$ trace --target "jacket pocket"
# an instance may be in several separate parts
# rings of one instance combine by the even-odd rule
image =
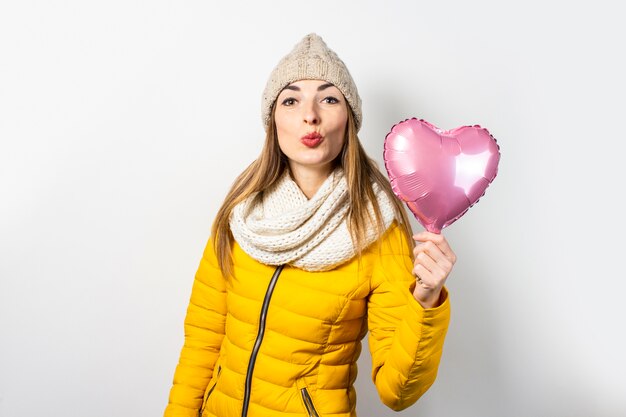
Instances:
[[[207,390],[204,397],[203,402],[198,414],[199,416],[200,417],[202,416],[207,403],[209,398],[216,386],[221,372],[221,364],[218,368],[218,371],[215,379],[215,383],[209,388]]]
[[[309,417],[319,417],[319,415],[316,410],[310,395],[306,387],[304,387],[300,389],[300,390],[303,401]]]

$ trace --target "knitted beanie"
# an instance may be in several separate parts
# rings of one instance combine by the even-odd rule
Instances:
[[[336,53],[327,47],[322,38],[312,32],[304,37],[289,54],[282,58],[271,74],[264,91],[262,101],[262,118],[265,129],[269,127],[271,108],[281,91],[288,85],[296,81],[307,79],[328,81],[341,91],[354,113],[357,131],[361,128],[362,119],[361,99],[358,94],[357,88],[346,66]]]

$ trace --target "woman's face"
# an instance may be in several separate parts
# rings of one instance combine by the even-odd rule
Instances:
[[[330,172],[332,162],[340,153],[344,143],[348,117],[347,103],[341,92],[333,85],[325,81],[315,80],[300,80],[285,87],[278,96],[274,115],[279,146],[282,151],[288,158],[291,169],[312,168],[319,169]]]

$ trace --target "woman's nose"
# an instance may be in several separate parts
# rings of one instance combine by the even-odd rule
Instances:
[[[307,106],[306,105],[304,112],[304,122],[310,125],[316,125],[320,123],[320,116],[318,110],[315,105],[316,104],[312,104]]]

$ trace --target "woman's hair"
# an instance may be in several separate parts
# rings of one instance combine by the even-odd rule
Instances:
[[[347,181],[349,199],[348,226],[358,257],[363,252],[367,226],[374,220],[379,236],[385,232],[380,208],[372,184],[376,183],[387,195],[394,207],[397,219],[404,232],[409,245],[413,248],[412,229],[402,203],[395,197],[388,181],[378,168],[375,161],[367,156],[358,139],[355,117],[351,108],[347,105],[348,115],[346,137],[342,151],[333,163],[342,167]],[[212,227],[211,235],[218,263],[225,277],[231,276],[233,271],[232,250],[234,240],[229,223],[230,216],[235,206],[248,197],[256,193],[258,199],[262,198],[263,192],[275,184],[289,166],[287,158],[280,149],[276,132],[275,103],[272,107],[264,146],[258,159],[253,162],[237,177],[218,212]],[[372,203],[375,219],[371,219],[368,209],[368,202]]]

